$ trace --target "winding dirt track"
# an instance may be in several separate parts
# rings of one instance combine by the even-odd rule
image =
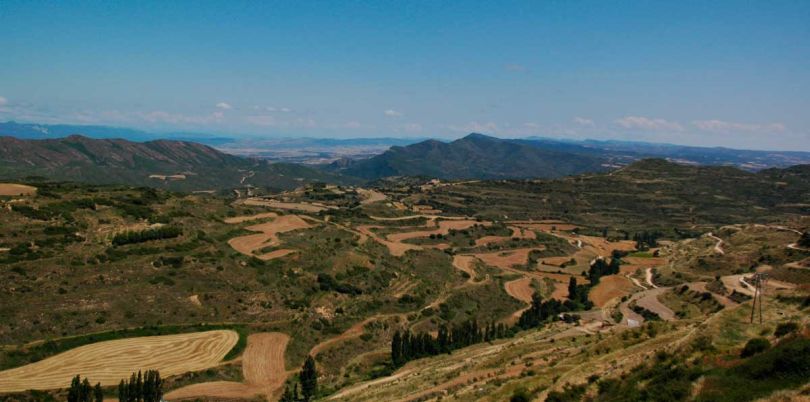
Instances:
[[[643,295],[637,301],[637,305],[638,305],[659,315],[664,321],[672,321],[676,320],[674,312],[659,301],[657,297],[669,289],[667,288],[656,288],[643,292]]]
[[[475,257],[468,255],[455,255],[452,262],[453,266],[463,272],[466,272],[469,276],[467,282],[471,284],[474,280],[476,274],[473,265],[475,261]]]
[[[202,370],[217,365],[238,340],[238,333],[230,330],[211,331],[173,335],[131,338],[96,343],[75,348],[46,359],[24,366],[0,372],[0,392],[17,392],[29,389],[47,390],[67,387],[72,377],[79,374],[105,386],[117,385],[121,379],[128,378],[133,371],[153,369],[157,369],[166,377],[192,371]]]
[[[707,235],[707,236],[717,241],[717,242],[714,247],[714,252],[718,254],[722,255],[726,254],[722,248],[723,243],[724,245],[724,241],[720,238],[716,236],[711,232],[710,231]]]
[[[252,334],[248,338],[248,343],[242,359],[244,383],[222,381],[194,384],[172,391],[165,395],[165,400],[176,400],[195,399],[204,397],[215,398],[251,398],[258,395],[265,395],[270,400],[279,394],[287,377],[284,355],[290,337],[282,333],[273,332]]]

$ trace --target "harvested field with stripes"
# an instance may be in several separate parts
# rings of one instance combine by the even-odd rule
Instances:
[[[117,385],[121,379],[128,378],[133,371],[153,369],[159,370],[164,377],[205,369],[217,365],[238,341],[238,334],[231,330],[217,330],[184,334],[132,338],[100,342],[76,348],[28,365],[0,372],[0,392],[16,392],[32,389],[45,390],[68,387],[72,377],[79,374],[105,386]]]

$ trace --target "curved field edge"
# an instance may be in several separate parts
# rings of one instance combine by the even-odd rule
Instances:
[[[128,329],[124,329],[43,341],[29,346],[25,346],[15,349],[7,349],[0,352],[0,371],[27,365],[78,347],[100,342],[130,338],[150,336],[172,335],[215,330],[233,330],[239,335],[236,343],[224,357],[223,361],[230,360],[240,355],[246,347],[248,331],[246,326],[239,324],[195,324],[193,325],[151,326]]]

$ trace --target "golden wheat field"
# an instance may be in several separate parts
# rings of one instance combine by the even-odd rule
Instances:
[[[68,387],[72,377],[78,374],[89,379],[93,383],[99,382],[104,386],[117,385],[122,378],[128,378],[133,371],[153,369],[158,369],[163,377],[209,368],[218,364],[237,342],[238,334],[231,330],[217,330],[184,334],[132,338],[100,342],[79,347],[28,365],[0,372],[0,392],[16,392],[32,389],[45,390]]]

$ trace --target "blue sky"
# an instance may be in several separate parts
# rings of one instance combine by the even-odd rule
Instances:
[[[0,1],[0,9],[0,120],[116,125],[158,131],[193,131],[237,135],[343,137],[396,136],[455,138],[473,131],[507,137],[535,135],[575,138],[609,138],[767,149],[810,149],[810,1],[488,1],[444,2],[438,1],[134,2]]]

